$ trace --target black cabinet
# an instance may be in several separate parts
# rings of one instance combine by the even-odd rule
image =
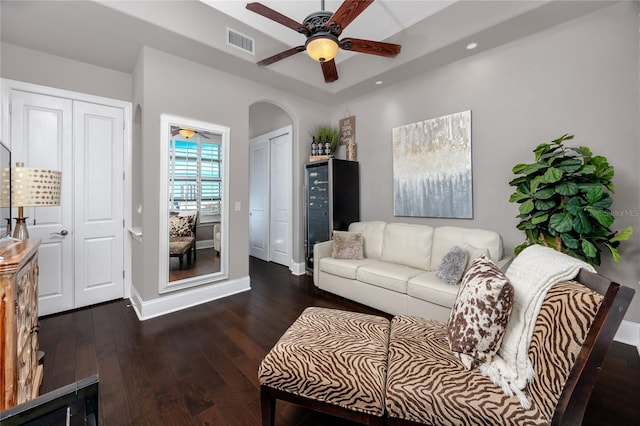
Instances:
[[[340,159],[332,159],[305,164],[305,250],[306,266],[308,271],[313,270],[313,252],[314,244],[318,242],[327,241],[331,238],[331,230],[347,231],[350,223],[360,221],[359,178],[359,163],[355,161],[338,160]]]

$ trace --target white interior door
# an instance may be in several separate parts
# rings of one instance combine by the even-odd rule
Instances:
[[[124,297],[123,261],[123,227],[124,171],[123,164],[124,134],[124,113],[122,109],[78,101],[74,101],[74,132],[75,144],[74,191],[76,195],[74,205],[75,281],[75,308]]]
[[[29,233],[31,238],[40,238],[42,242],[39,251],[39,315],[45,315],[74,308],[73,271],[73,209],[73,171],[72,100],[57,97],[12,90],[10,95],[11,99],[11,137],[12,163],[24,162],[26,167],[49,169],[62,171],[61,194],[61,206],[41,207],[25,207],[24,212],[27,219]],[[59,233],[64,230],[70,234],[64,236]]]
[[[27,221],[30,237],[42,239],[39,251],[39,315],[47,315],[91,304],[124,297],[124,142],[124,109],[70,99],[64,95],[55,96],[57,89],[48,90],[51,95],[9,88],[12,162],[24,162],[26,167],[60,170],[62,174],[60,206],[44,207],[25,207],[24,211]]]
[[[292,146],[291,126],[289,126],[257,137],[250,141],[250,204],[249,208],[250,216],[250,255],[266,261],[271,261],[292,268],[291,248],[292,242]]]
[[[271,188],[270,207],[270,260],[276,263],[291,267],[291,248],[292,194],[292,151],[291,136],[290,132],[270,138],[270,184]]]
[[[268,245],[269,239],[269,152],[268,139],[257,138],[250,141],[250,178],[249,211],[249,233],[250,245],[249,249],[250,255],[269,262],[269,249]]]

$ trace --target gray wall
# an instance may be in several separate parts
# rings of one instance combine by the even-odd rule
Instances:
[[[266,102],[259,102],[249,106],[249,138],[251,139],[256,137],[287,126],[292,125],[291,117],[283,110],[279,107],[273,104]]]
[[[637,234],[621,246],[622,261],[615,267],[608,259],[599,270],[602,274],[638,289],[640,242],[640,159],[638,107],[639,79],[638,2],[624,2],[528,38],[484,52],[406,82],[331,108],[151,49],[145,48],[132,75],[78,62],[2,43],[1,77],[133,102],[134,113],[141,107],[134,123],[133,144],[134,189],[133,193],[134,225],[143,226],[144,242],[132,244],[134,286],[145,301],[158,297],[157,231],[159,214],[153,207],[158,205],[158,190],[160,113],[169,113],[231,126],[231,163],[230,200],[242,202],[242,212],[231,211],[230,278],[247,276],[248,202],[248,139],[287,115],[293,124],[294,170],[294,261],[302,262],[302,164],[308,160],[308,130],[328,120],[337,125],[347,107],[357,118],[358,153],[362,176],[362,218],[495,229],[504,236],[507,252],[522,241],[523,235],[515,229],[517,206],[508,202],[512,165],[533,160],[531,150],[538,144],[568,132],[576,135],[575,143],[589,146],[598,154],[606,155],[616,169],[615,230],[633,225]],[[474,220],[393,217],[392,188],[391,128],[398,126],[471,108],[473,132]],[[640,323],[640,296],[636,297],[626,319]],[[252,114],[264,107],[272,116],[265,122]],[[188,102],[175,102],[186,93],[193,93]],[[140,216],[134,210],[139,203],[146,207]]]
[[[612,228],[620,231],[631,224],[636,231],[631,240],[620,245],[621,261],[616,267],[608,256],[599,270],[604,275],[638,290],[640,241],[640,169],[638,37],[638,2],[623,2],[541,33],[479,54],[334,108],[331,122],[337,125],[346,107],[356,117],[357,129],[358,159],[361,163],[362,219],[487,228],[500,232],[504,239],[507,253],[523,241],[525,235],[516,229],[517,205],[507,202],[513,189],[507,184],[514,176],[510,169],[517,163],[533,161],[533,150],[537,144],[549,141],[565,133],[576,134],[572,144],[589,146],[596,154],[605,155],[616,170],[614,181],[616,188],[612,209],[617,218]],[[468,109],[472,110],[472,143],[474,220],[393,217],[391,128]],[[640,322],[640,295],[636,295],[626,319]]]
[[[0,46],[1,52],[0,59],[0,74],[3,78],[36,84],[126,101],[131,101],[132,93],[132,75],[117,71],[21,47],[3,42]]]
[[[133,283],[145,300],[161,297],[158,293],[158,231],[159,213],[155,207],[159,205],[159,165],[160,115],[164,113],[181,116],[229,127],[231,135],[229,161],[230,179],[227,183],[230,205],[241,202],[242,208],[239,212],[229,209],[229,278],[234,279],[248,276],[248,189],[249,167],[248,150],[250,105],[265,102],[271,103],[291,117],[289,123],[293,122],[294,160],[294,188],[301,188],[302,174],[302,164],[308,155],[306,137],[308,130],[324,119],[328,119],[330,113],[328,108],[268,87],[149,48],[144,48],[137,71],[143,75],[141,100],[142,114],[142,189],[142,202],[144,209],[141,220],[143,230],[142,259],[133,259],[134,276],[140,276],[140,267],[144,270],[144,283]],[[303,263],[303,253],[300,238],[302,226],[301,219],[301,189],[294,193],[294,261]],[[193,95],[183,102],[185,93]],[[302,139],[303,150],[297,147]],[[137,205],[140,200],[133,200],[133,206]]]

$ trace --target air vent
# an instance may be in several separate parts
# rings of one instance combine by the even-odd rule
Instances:
[[[255,54],[254,48],[255,44],[255,40],[234,30],[227,27],[227,43],[248,53]]]

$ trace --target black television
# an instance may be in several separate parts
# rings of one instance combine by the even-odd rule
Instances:
[[[12,226],[11,221],[12,217],[11,200],[11,151],[4,143],[0,142],[0,239],[11,235],[11,230]]]

